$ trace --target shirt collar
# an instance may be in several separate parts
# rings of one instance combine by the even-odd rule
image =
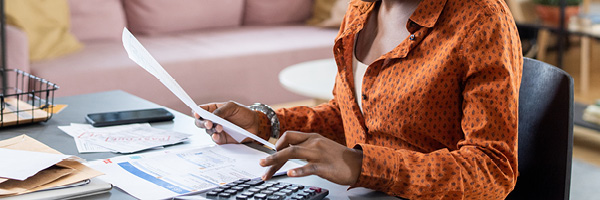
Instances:
[[[422,0],[419,4],[417,8],[411,16],[410,20],[419,25],[425,27],[433,27],[436,23],[447,1],[448,0]],[[366,2],[358,0],[352,5],[357,7],[361,14],[364,14],[370,11],[374,7],[375,3],[373,2]]]
[[[447,0],[422,0],[419,4],[415,12],[411,15],[410,20],[419,25],[425,27],[432,27],[436,24],[438,19],[446,4]]]

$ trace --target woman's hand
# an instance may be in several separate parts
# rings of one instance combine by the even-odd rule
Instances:
[[[260,165],[264,167],[271,166],[262,178],[265,180],[272,178],[273,174],[277,171],[290,159],[305,159],[309,163],[304,166],[287,171],[287,175],[291,177],[299,177],[311,175],[316,175],[338,184],[345,185],[350,185],[355,184],[360,173],[362,162],[362,151],[348,148],[334,141],[324,137],[316,133],[307,133],[292,131],[286,131],[276,144],[276,148],[278,152],[260,160]]]
[[[258,132],[259,122],[257,113],[244,106],[232,101],[224,103],[213,103],[200,105],[200,107],[222,118],[231,122],[256,135]],[[197,113],[193,112],[196,126],[201,128],[205,128],[207,132],[217,144],[221,144],[238,143],[230,135],[223,131],[223,127],[220,125],[216,125],[211,121],[202,119]],[[252,140],[248,138],[241,142],[247,142]]]

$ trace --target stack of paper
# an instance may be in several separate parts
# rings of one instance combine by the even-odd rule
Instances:
[[[185,141],[192,135],[183,133],[155,128],[146,123],[144,124],[135,124],[116,126],[97,128],[87,124],[77,124],[73,123],[69,126],[59,126],[58,128],[74,138],[77,148],[80,153],[100,152],[107,152],[130,153],[153,148],[180,143]]]
[[[0,160],[2,160],[0,167],[0,198],[5,197],[28,193],[55,187],[68,185],[77,183],[103,174],[83,165],[75,159],[76,157],[64,155],[57,151],[32,138],[25,135],[21,135],[7,140],[0,141]]]

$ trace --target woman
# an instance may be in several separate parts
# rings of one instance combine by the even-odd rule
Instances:
[[[288,171],[288,176],[296,177],[314,174],[339,184],[375,189],[396,196],[412,199],[504,199],[514,187],[518,173],[517,162],[518,96],[522,65],[522,58],[517,29],[506,5],[503,0],[478,0],[474,1],[444,0],[352,0],[350,4],[334,46],[334,54],[338,67],[333,101],[314,107],[293,107],[272,112],[264,105],[252,106],[253,110],[232,102],[207,104],[202,107],[266,139],[271,135],[278,138],[278,131],[283,133],[276,145],[278,152],[260,161],[260,165],[270,167],[262,179],[268,179],[289,159],[307,159],[308,165]],[[219,125],[215,126],[209,121],[198,120],[196,125],[207,129],[216,143],[236,143]]]

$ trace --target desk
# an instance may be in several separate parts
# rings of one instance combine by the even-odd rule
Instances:
[[[327,101],[333,98],[332,92],[335,82],[335,78],[337,71],[337,66],[334,58],[324,59],[304,62],[289,66],[279,73],[279,81],[283,87],[295,93],[315,99],[318,103]]]
[[[86,113],[101,112],[107,112],[121,110],[152,108],[159,107],[158,105],[122,91],[111,91],[105,92],[67,97],[55,98],[55,104],[68,104],[68,107],[60,113],[54,115],[48,122],[0,129],[0,140],[2,140],[23,134],[26,134],[65,154],[74,155],[78,156],[87,160],[102,159],[121,155],[112,153],[95,153],[79,154],[76,148],[73,138],[59,130],[57,126],[69,125],[71,123],[85,123],[84,117]],[[315,176],[299,178],[278,177],[273,180],[299,184],[319,186],[330,190],[329,199],[398,199],[398,198],[388,196],[382,193],[363,188],[358,188],[346,191],[348,187],[335,184]],[[195,127],[193,118],[176,111],[169,109],[175,116],[174,122],[166,122],[152,123],[153,127],[173,130],[193,134],[206,134],[202,131]],[[80,199],[112,199],[116,200],[131,199],[135,199],[117,188],[113,188],[110,192],[82,198]],[[167,148],[180,148],[185,145],[175,145]]]

